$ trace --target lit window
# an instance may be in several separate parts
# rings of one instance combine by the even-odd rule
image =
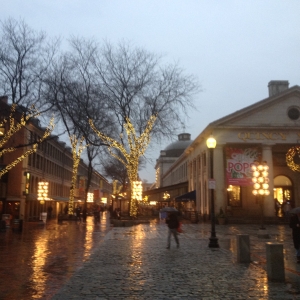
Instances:
[[[241,206],[241,195],[240,186],[237,186],[229,185],[227,189],[228,201],[228,206],[231,206],[236,207]]]

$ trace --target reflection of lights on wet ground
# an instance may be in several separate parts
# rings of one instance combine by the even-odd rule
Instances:
[[[93,239],[92,235],[94,230],[93,220],[91,218],[87,218],[86,224],[86,228],[85,239],[84,246],[85,250],[84,251],[83,256],[85,259],[89,257],[91,254],[90,252],[93,246]]]
[[[48,255],[48,240],[43,237],[45,236],[41,236],[35,243],[32,261],[32,274],[30,279],[33,283],[34,288],[35,286],[36,292],[35,297],[37,298],[41,297],[44,293],[47,281],[47,277],[43,276],[41,276],[43,268],[45,267],[46,262],[46,258]]]
[[[110,224],[109,216],[107,212],[103,212],[100,216],[100,221],[99,223],[95,223],[93,217],[88,217],[85,224],[81,224],[85,231],[84,247],[84,251],[83,255],[84,261],[90,257],[93,249],[97,243],[98,239],[94,237],[98,235],[101,239],[106,233],[106,229],[108,225],[108,221]]]

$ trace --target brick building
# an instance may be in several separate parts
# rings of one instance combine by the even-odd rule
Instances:
[[[37,151],[23,160],[14,167],[0,179],[0,214],[9,214],[14,218],[18,218],[28,221],[39,219],[42,212],[47,212],[50,206],[54,217],[59,213],[63,213],[65,208],[68,204],[71,184],[73,160],[71,148],[67,146],[65,141],[61,140],[56,136],[51,136],[40,144]],[[32,119],[30,123],[13,135],[5,147],[12,146],[16,147],[16,151],[3,155],[0,159],[0,168],[7,165],[22,155],[26,149],[32,147],[31,143],[43,135],[45,128],[41,127],[38,119]],[[111,199],[112,187],[110,183],[97,171],[93,171],[92,179],[88,191],[91,195],[95,195],[91,203],[109,203]],[[84,201],[88,168],[82,159],[79,164],[75,196],[75,205],[82,205]],[[38,185],[39,181],[45,181],[49,183],[49,201],[38,201],[37,197]],[[0,113],[2,117],[9,114],[10,107],[7,103],[7,97],[2,97],[0,101]],[[22,147],[17,147],[19,145],[30,145]],[[8,130],[8,128],[2,128],[2,130]]]

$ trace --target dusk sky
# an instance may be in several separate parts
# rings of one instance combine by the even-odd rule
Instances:
[[[202,91],[193,99],[199,111],[193,111],[183,131],[190,133],[194,140],[208,124],[235,111],[268,97],[268,82],[272,80],[288,80],[291,86],[300,85],[300,0],[294,0],[205,0],[47,0],[12,0],[1,2],[1,21],[11,17],[17,20],[22,19],[33,29],[45,31],[50,38],[59,36],[66,41],[71,35],[80,37],[93,38],[100,43],[105,39],[115,45],[122,40],[129,41],[134,45],[158,54],[163,54],[168,62],[178,62],[187,74],[194,74],[199,81]],[[140,177],[153,183],[155,179],[154,165],[160,153],[171,141],[167,140],[160,145],[153,146],[146,154],[147,168],[140,173]]]

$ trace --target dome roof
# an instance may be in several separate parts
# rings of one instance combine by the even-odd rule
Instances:
[[[172,157],[179,157],[184,151],[192,142],[191,138],[190,140],[191,135],[188,133],[183,133],[178,135],[178,141],[176,141],[168,145],[163,151],[165,152],[165,156]]]

